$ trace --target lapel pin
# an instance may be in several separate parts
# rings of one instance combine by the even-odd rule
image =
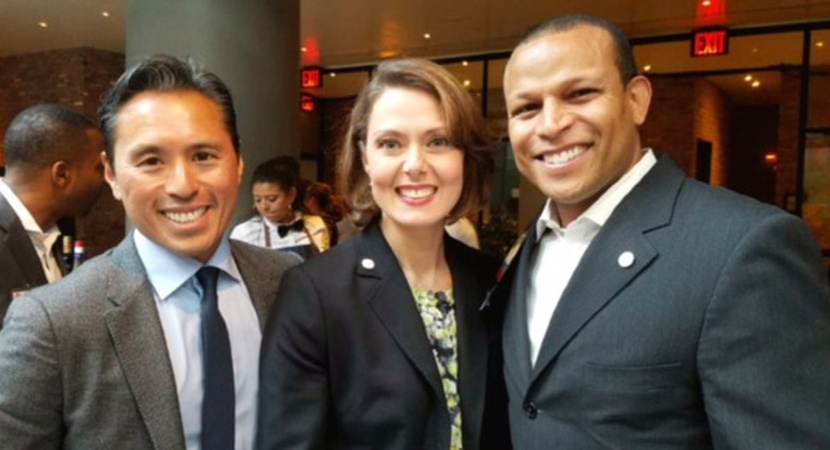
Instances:
[[[626,268],[631,267],[635,260],[634,254],[630,251],[625,251],[619,255],[618,260],[618,265],[622,268]]]
[[[375,266],[375,262],[371,259],[367,258],[363,258],[361,262],[361,266],[365,269],[370,270],[374,268]]]

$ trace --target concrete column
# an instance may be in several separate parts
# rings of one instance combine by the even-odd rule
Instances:
[[[254,168],[264,160],[280,155],[299,156],[299,4],[299,0],[128,0],[126,48],[126,64],[129,68],[139,59],[159,52],[181,57],[193,57],[230,86],[236,108],[241,144],[240,151],[246,164],[245,175],[234,222],[247,217],[251,211],[250,176]]]

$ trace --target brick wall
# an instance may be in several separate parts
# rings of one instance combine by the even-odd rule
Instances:
[[[91,118],[95,118],[101,95],[108,89],[124,69],[124,55],[87,48],[75,48],[0,58],[0,129],[4,133],[14,116],[25,108],[40,103],[60,103],[78,110]],[[124,213],[119,202],[115,201],[107,188],[88,216],[77,221],[74,225],[77,237],[85,241],[87,256],[94,256],[118,243],[124,237]],[[5,155],[2,141],[0,141],[0,165],[4,165]]]

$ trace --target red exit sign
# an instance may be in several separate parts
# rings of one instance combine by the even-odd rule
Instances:
[[[726,29],[710,29],[708,30],[700,30],[693,33],[691,44],[691,56],[696,57],[720,55],[724,55],[728,53],[728,35]]]
[[[309,89],[318,88],[322,87],[322,70],[318,67],[308,67],[302,69],[301,74],[301,89]]]

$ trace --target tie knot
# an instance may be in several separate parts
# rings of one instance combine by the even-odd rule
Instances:
[[[219,269],[215,267],[209,266],[202,266],[195,275],[197,279],[205,291],[210,291],[215,292],[218,277],[219,273]]]

